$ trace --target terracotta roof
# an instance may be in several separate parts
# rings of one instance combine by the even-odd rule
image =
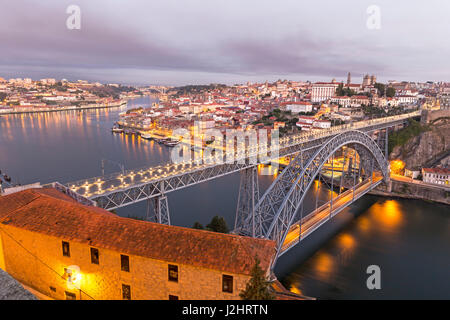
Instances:
[[[438,167],[434,168],[423,168],[423,171],[429,173],[433,173],[446,175],[450,174],[450,169],[445,168],[441,168]]]
[[[275,242],[270,240],[252,238],[160,224],[120,217],[100,208],[81,205],[65,195],[54,189],[30,189],[5,196],[0,196],[0,223],[11,226],[56,237],[63,240],[84,243],[95,247],[104,248],[127,254],[141,256],[174,263],[193,265],[225,272],[240,274],[249,274],[256,255],[261,261],[261,266],[265,271],[269,267],[275,252]]]

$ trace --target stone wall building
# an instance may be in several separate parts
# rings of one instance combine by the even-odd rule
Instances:
[[[31,189],[0,197],[0,267],[21,283],[54,299],[233,299],[239,299],[239,294],[246,286],[256,256],[260,259],[262,268],[268,273],[275,253],[275,245],[273,241],[166,225],[120,217],[102,209],[82,205],[54,189]]]
[[[446,168],[422,168],[422,173],[423,181],[427,183],[437,184],[441,185],[450,186],[450,170]]]

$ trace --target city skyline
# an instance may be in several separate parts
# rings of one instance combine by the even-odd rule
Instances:
[[[362,1],[350,7],[330,1],[322,1],[320,5],[285,1],[277,7],[266,1],[253,2],[238,6],[234,1],[214,2],[190,1],[190,5],[180,6],[174,1],[155,1],[145,4],[130,0],[125,9],[119,1],[93,5],[88,2],[50,1],[42,2],[38,5],[25,0],[6,4],[3,13],[14,12],[0,18],[2,44],[0,55],[1,76],[12,78],[18,77],[83,79],[104,82],[118,82],[137,85],[150,84],[175,85],[217,82],[229,84],[233,83],[274,81],[278,79],[307,80],[345,80],[348,70],[355,79],[367,73],[379,75],[379,80],[438,81],[448,81],[448,72],[442,67],[449,52],[449,46],[441,40],[446,38],[449,22],[444,18],[448,4],[432,1],[425,7],[417,1],[409,1],[407,6],[380,1],[376,4],[380,9],[380,29],[372,30],[367,27],[368,8],[375,3]],[[67,7],[72,4],[79,5],[81,12],[81,30],[70,30],[66,27]]]

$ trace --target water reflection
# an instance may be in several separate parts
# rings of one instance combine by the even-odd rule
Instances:
[[[365,267],[374,263],[380,265],[385,275],[383,293],[379,298],[393,298],[424,297],[449,298],[448,283],[444,280],[449,278],[450,262],[448,251],[450,240],[450,219],[447,207],[411,200],[391,200],[366,196],[350,208],[345,210],[333,219],[332,223],[323,226],[300,246],[293,249],[281,258],[278,265],[285,265],[288,271],[284,273],[275,270],[283,283],[293,292],[321,298],[373,298],[376,293],[369,292],[365,286]],[[119,116],[120,109],[76,111],[30,115],[0,116],[0,169],[22,184],[39,181],[45,183],[54,181],[67,182],[101,175],[101,159],[108,159],[124,164],[127,170],[169,161],[170,150],[154,142],[121,134],[112,134],[110,129]],[[239,174],[233,174],[169,194],[169,205],[173,224],[190,227],[196,220],[206,226],[214,215],[224,216],[229,226],[233,226],[239,187]],[[302,209],[305,214],[312,211],[317,203],[322,204],[330,199],[331,192],[316,180],[308,192]],[[119,215],[143,217],[147,210],[144,202],[118,210]],[[278,173],[275,168],[268,168],[274,174],[260,177],[261,194],[273,181]],[[106,165],[105,174],[119,170],[116,166]],[[348,225],[343,231],[330,227]]]
[[[301,292],[306,295],[323,298],[373,298],[388,299],[393,298],[444,297],[449,298],[448,286],[445,282],[449,275],[450,260],[447,252],[450,238],[448,233],[449,217],[441,214],[448,210],[446,206],[434,205],[420,201],[385,199],[377,199],[365,212],[354,219],[336,236],[322,244],[318,244],[320,248],[307,261],[298,261],[299,266],[288,273],[281,281],[293,292]],[[379,265],[385,276],[383,280],[385,291],[374,293],[365,286],[366,275],[365,270],[371,264]],[[356,211],[358,206],[365,207],[358,201],[353,207]],[[295,253],[285,259],[295,260]],[[420,278],[414,271],[422,270]],[[406,276],[410,280],[406,284],[403,280]],[[444,223],[442,227],[434,223]],[[300,248],[296,255],[300,256]],[[305,248],[311,244],[306,243]]]

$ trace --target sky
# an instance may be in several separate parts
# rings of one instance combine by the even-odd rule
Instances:
[[[353,82],[361,82],[364,74],[375,74],[380,81],[395,80],[424,81],[450,81],[450,0],[318,0],[314,1],[292,0],[54,0],[4,0],[0,12],[0,77],[9,78],[26,77],[37,79],[48,77],[72,80],[82,79],[107,83],[176,85],[214,83],[236,83],[272,81],[279,79],[320,81],[345,80],[348,72],[352,72]],[[65,24],[70,15],[65,12],[71,4],[80,7],[80,29],[69,30]],[[379,29],[368,28],[367,21],[373,17],[373,12],[366,12],[372,4],[379,7]]]

